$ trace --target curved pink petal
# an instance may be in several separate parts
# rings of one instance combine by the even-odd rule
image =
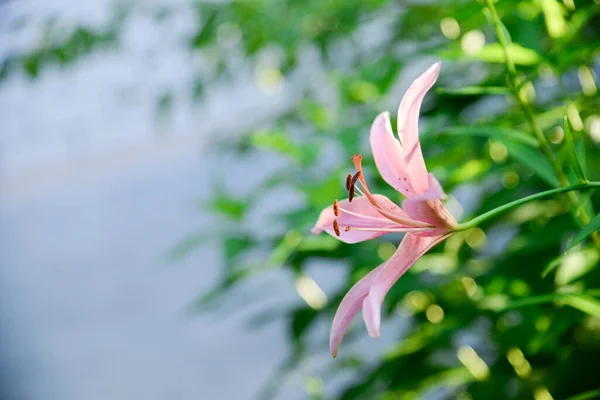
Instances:
[[[389,112],[383,112],[377,116],[372,125],[370,133],[370,142],[375,162],[381,176],[388,184],[407,197],[410,197],[416,194],[412,188],[410,177],[408,174],[404,160],[403,151],[399,141],[395,138],[391,126]]]
[[[449,236],[447,233],[439,236],[425,237],[416,236],[411,234],[406,234],[395,253],[386,263],[382,265],[378,271],[376,276],[372,278],[369,293],[363,300],[363,317],[369,333],[373,338],[379,336],[381,321],[381,306],[386,295],[390,289],[401,276],[424,254],[434,246]]]
[[[349,243],[355,243],[375,238],[388,232],[385,231],[362,231],[352,229],[346,232],[345,227],[358,228],[383,229],[401,229],[404,227],[389,220],[379,213],[370,203],[366,197],[355,197],[351,203],[347,199],[338,202],[339,216],[334,215],[333,206],[325,208],[321,213],[315,225],[312,230],[313,235],[324,231],[344,242]],[[389,212],[401,216],[405,215],[403,211],[393,202],[385,196],[381,195],[373,195],[377,202]],[[340,230],[340,237],[336,235],[333,228],[333,221],[337,219]]]
[[[418,124],[419,116],[422,102],[425,95],[436,81],[442,64],[438,62],[434,64],[411,84],[404,96],[400,104],[398,111],[398,134],[402,143],[406,171],[410,177],[413,189],[417,195],[422,194],[427,190],[428,186],[427,171],[420,146]]]
[[[371,271],[354,285],[347,293],[342,300],[337,310],[333,320],[330,335],[330,351],[334,359],[337,355],[338,349],[346,332],[349,325],[356,314],[363,304],[363,300],[367,295],[373,279],[383,265]]]
[[[426,192],[427,193],[429,193],[439,199],[446,199],[446,195],[441,185],[438,180],[437,180],[433,174],[429,173],[428,178],[429,186]]]
[[[403,207],[407,215],[412,218],[417,220],[426,222],[434,226],[443,230],[452,230],[456,227],[457,223],[455,219],[442,204],[440,200],[446,197],[440,184],[433,175],[429,174],[429,180],[430,184],[428,190],[423,194],[407,199],[403,202]]]

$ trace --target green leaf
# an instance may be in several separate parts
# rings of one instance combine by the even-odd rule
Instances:
[[[559,266],[560,266],[563,259],[563,258],[564,257],[560,256],[550,262],[546,268],[545,268],[541,274],[541,277],[544,278],[551,272]]]
[[[576,245],[582,241],[596,231],[600,229],[600,212],[579,232],[567,247],[566,251],[568,251]]]
[[[455,88],[440,88],[436,91],[441,94],[454,95],[460,96],[463,95],[477,95],[481,94],[502,95],[507,95],[512,93],[511,89],[504,87],[496,87],[474,86],[467,86],[469,87]]]
[[[493,126],[481,125],[480,126],[460,127],[451,127],[443,130],[436,134],[437,135],[468,136],[476,136],[493,138],[503,143],[510,141],[521,143],[529,146],[535,148],[538,146],[537,140],[531,136],[517,130]]]
[[[233,221],[242,221],[252,202],[250,198],[238,199],[234,198],[225,192],[223,188],[217,186],[215,189],[215,194],[208,206],[209,210],[216,212],[222,215],[226,218]],[[206,206],[205,202],[200,202],[199,207],[203,210]]]
[[[551,166],[545,158],[537,151],[529,147],[525,146],[521,143],[507,141],[503,143],[507,148],[509,156],[511,156],[531,170],[551,186],[555,187],[559,186],[559,182],[555,175]]]
[[[292,335],[292,339],[295,341],[299,340],[310,326],[318,315],[319,312],[309,307],[302,307],[304,308],[299,308],[294,311],[292,316],[290,328],[290,334]]]
[[[297,248],[302,240],[302,235],[296,230],[291,230],[283,237],[275,247],[271,254],[268,261],[270,265],[280,265],[284,264]]]
[[[204,232],[206,231],[196,232],[197,233],[190,234],[184,238],[172,248],[169,254],[169,260],[173,262],[181,260],[207,240],[208,240],[214,237],[214,233]]]
[[[574,396],[572,396],[564,400],[581,400],[596,399],[600,398],[600,389],[595,389],[597,390],[593,390],[578,394]]]
[[[585,248],[578,251],[570,252],[563,257],[561,264],[555,275],[555,282],[557,286],[562,286],[567,285],[579,279],[594,269],[600,259],[600,252],[595,248]]]
[[[332,251],[339,247],[341,243],[340,241],[328,235],[313,235],[309,236],[305,236],[302,240],[298,246],[297,250],[306,252],[325,251]]]
[[[493,295],[487,296],[480,301],[480,307],[484,309],[490,309],[499,312],[536,305],[557,302],[561,302],[576,308],[583,307],[592,312],[600,311],[600,301],[596,300],[593,296],[600,295],[596,289],[591,289],[583,293],[554,293],[541,295],[531,296],[515,300],[508,301],[505,295]],[[594,305],[599,308],[594,310]],[[583,301],[579,300],[583,297]],[[572,305],[577,303],[577,306]]]
[[[582,295],[570,295],[563,298],[564,303],[585,313],[593,316],[600,317],[600,301],[590,296]]]
[[[318,150],[317,146],[311,145],[301,145],[293,142],[287,133],[282,130],[276,130],[264,131],[258,131],[251,135],[250,139],[253,146],[260,149],[267,149],[287,156],[297,161],[302,165],[306,165],[313,161],[317,154]]]
[[[571,157],[571,160],[573,164],[574,170],[581,183],[589,182],[586,177],[581,164],[579,160],[570,128],[570,124],[567,117],[565,115],[564,120],[565,146],[567,146],[567,150]]]
[[[517,65],[531,66],[539,64],[542,60],[542,59],[538,53],[531,49],[527,48],[515,43],[510,43],[507,50],[514,63]],[[483,61],[493,63],[505,63],[504,51],[499,43],[493,43],[483,47],[479,53],[475,57]]]
[[[232,262],[237,257],[257,243],[255,241],[250,235],[237,235],[232,236],[228,236],[223,238],[223,245],[224,255],[227,262]]]

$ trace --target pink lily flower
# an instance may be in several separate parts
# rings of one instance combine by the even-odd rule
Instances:
[[[316,234],[324,231],[347,243],[355,243],[371,239],[392,232],[405,232],[406,234],[392,257],[369,273],[354,285],[344,297],[333,320],[330,335],[330,353],[335,357],[349,324],[361,307],[368,334],[373,337],[380,336],[381,308],[385,295],[399,278],[427,251],[451,235],[457,226],[457,222],[440,201],[446,197],[441,186],[432,174],[428,174],[419,142],[418,121],[421,106],[424,96],[437,80],[441,65],[438,61],[413,82],[402,99],[398,111],[398,133],[400,141],[393,136],[389,112],[379,114],[372,125],[370,133],[370,142],[377,168],[385,181],[406,197],[401,208],[388,198],[379,194],[372,194],[369,190],[362,169],[362,156],[356,154],[352,159],[357,172],[354,176],[348,175],[346,183],[350,198],[337,202],[323,210],[312,232]]]

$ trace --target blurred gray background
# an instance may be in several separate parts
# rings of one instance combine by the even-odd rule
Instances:
[[[162,26],[152,23],[151,11],[161,7],[161,2],[139,2],[127,19],[118,48],[95,51],[66,67],[46,66],[34,81],[17,71],[0,85],[0,304],[1,398],[31,400],[251,398],[286,355],[284,323],[272,324],[258,330],[248,330],[244,313],[231,313],[231,309],[208,311],[196,316],[188,310],[195,297],[215,282],[219,269],[218,251],[206,245],[175,266],[167,260],[171,248],[187,235],[200,229],[211,230],[215,221],[197,211],[197,200],[210,197],[209,176],[232,162],[208,153],[208,145],[217,137],[240,135],[248,125],[283,107],[290,96],[284,89],[265,95],[254,84],[251,70],[241,74],[228,88],[213,87],[201,104],[193,103],[189,90],[197,64],[186,46],[186,37],[194,27],[189,2],[163,1],[174,13]],[[68,0],[11,1],[0,5],[0,56],[34,50],[43,39],[42,25],[54,19],[59,28],[68,31],[77,25],[102,26],[108,23],[115,7],[110,1],[76,2]],[[172,111],[161,119],[156,110],[157,97],[166,90],[173,93]],[[297,300],[291,280],[280,277],[281,296]],[[242,121],[247,114],[255,120]],[[270,162],[261,159],[263,169]]]

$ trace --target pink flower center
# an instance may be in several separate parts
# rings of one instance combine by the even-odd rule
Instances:
[[[350,174],[346,177],[346,188],[349,193],[348,199],[351,203],[357,193],[361,196],[365,196],[373,208],[377,210],[381,217],[375,217],[356,213],[340,207],[337,200],[334,201],[333,210],[336,217],[338,218],[340,211],[359,218],[379,222],[383,225],[390,225],[390,221],[398,227],[374,228],[360,228],[347,226],[343,229],[347,232],[351,230],[390,232],[413,232],[426,231],[432,229],[431,225],[425,222],[414,220],[405,216],[396,205],[395,209],[380,203],[375,196],[371,193],[365,180],[362,168],[362,155],[358,154],[351,157],[357,172],[354,175]],[[340,227],[337,219],[333,220],[333,229],[337,236],[340,236]],[[357,185],[359,182],[361,187]]]

